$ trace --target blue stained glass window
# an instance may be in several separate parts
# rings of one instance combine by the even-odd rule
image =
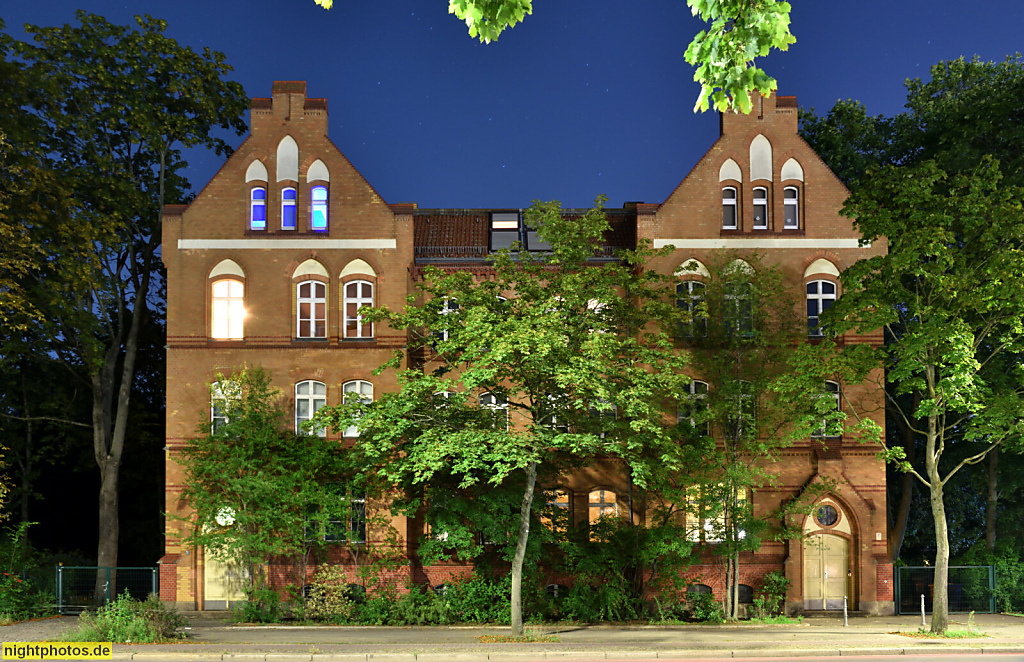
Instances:
[[[326,186],[314,186],[311,191],[311,229],[325,232],[328,228],[328,208],[327,204],[328,196],[328,191]]]
[[[297,225],[296,189],[292,188],[286,188],[282,190],[282,229],[295,229]]]
[[[262,230],[266,228],[266,190],[261,187],[253,187],[251,191],[250,218],[250,229],[255,230]]]

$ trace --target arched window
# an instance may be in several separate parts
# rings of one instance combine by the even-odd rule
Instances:
[[[698,380],[693,380],[687,387],[678,410],[678,423],[687,422],[698,435],[707,436],[711,435],[711,426],[708,414],[708,401],[709,385],[705,382]]]
[[[297,285],[296,311],[297,317],[296,337],[301,338],[326,338],[326,313],[327,305],[326,284],[318,281],[305,281]]]
[[[786,187],[784,190],[784,229],[799,229],[800,225],[799,220],[799,189],[795,187]]]
[[[348,282],[344,286],[344,338],[373,338],[373,323],[364,320],[360,311],[362,307],[373,307],[373,284],[367,281],[360,280]]]
[[[542,512],[541,520],[543,525],[554,533],[563,536],[572,527],[571,504],[571,492],[562,488],[553,490],[545,490],[545,508]]]
[[[372,383],[362,380],[353,380],[343,384],[343,402],[346,404],[369,404],[373,402],[373,387]],[[347,428],[344,432],[345,437],[358,437],[358,427],[353,425]]]
[[[807,307],[808,335],[812,337],[820,337],[824,334],[819,319],[821,314],[835,303],[836,295],[836,284],[826,280],[816,280],[807,283],[806,287],[807,297]]]
[[[588,497],[588,521],[591,527],[595,526],[604,518],[615,518],[618,514],[617,501],[616,494],[610,490],[602,489],[596,489],[589,492]],[[591,533],[591,539],[595,540],[598,539],[595,533]]]
[[[250,213],[249,226],[251,230],[262,230],[266,229],[266,188],[258,186],[250,189]]]
[[[318,381],[307,380],[295,384],[295,433],[302,433],[302,424],[310,420],[315,412],[326,405],[326,385]],[[326,436],[326,428],[318,428],[312,432],[322,437]]]
[[[215,433],[229,422],[228,411],[232,401],[237,401],[242,397],[236,381],[229,380],[221,382],[215,382],[210,385],[211,403],[211,432]]]
[[[707,321],[706,312],[703,308],[705,289],[705,283],[694,280],[690,280],[677,284],[676,290],[677,294],[676,304],[677,308],[686,311],[688,319],[681,322],[677,333],[678,337],[693,338],[705,337],[707,333]]]
[[[737,229],[737,192],[735,187],[726,187],[722,189],[722,229]]]
[[[295,188],[291,187],[282,188],[281,215],[281,221],[282,229],[287,230],[294,230],[297,226],[297,193]]]
[[[311,188],[311,229],[317,231],[324,231],[328,230],[328,190],[326,186],[318,185]]]
[[[223,279],[212,282],[211,337],[215,339],[243,339],[243,321],[245,316],[244,299],[244,285],[240,280]]]
[[[768,192],[766,187],[755,187],[753,190],[753,214],[752,229],[768,229],[769,225],[768,218]]]
[[[508,404],[507,399],[504,395],[497,393],[487,392],[479,395],[479,403],[480,407],[491,410],[494,416],[494,426],[497,428],[503,427],[508,429]]]

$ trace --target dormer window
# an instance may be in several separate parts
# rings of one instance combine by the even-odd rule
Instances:
[[[294,230],[297,226],[297,198],[296,189],[291,187],[282,189],[281,218],[282,229],[287,230]]]
[[[328,231],[328,191],[327,186],[318,186],[311,187],[311,229],[315,231]]]
[[[252,187],[250,195],[250,230],[262,230],[266,229],[266,189],[263,187]]]
[[[496,252],[503,249],[511,248],[515,243],[520,241],[519,222],[519,216],[518,212],[496,212],[491,214],[490,243],[490,252]]]
[[[731,187],[722,188],[722,228],[729,230],[737,229],[737,193],[735,188]]]
[[[752,229],[768,229],[768,202],[767,189],[763,187],[755,187],[753,190],[753,214]]]

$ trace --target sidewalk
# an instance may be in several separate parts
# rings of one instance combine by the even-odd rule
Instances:
[[[909,637],[893,633],[918,631],[921,617],[851,618],[849,627],[843,627],[842,619],[816,618],[792,625],[683,625],[663,626],[545,625],[528,629],[534,635],[556,635],[557,643],[482,643],[478,637],[510,634],[508,627],[386,627],[340,626],[310,627],[231,625],[204,612],[185,614],[190,621],[189,644],[115,647],[115,658],[160,659],[220,660],[311,661],[425,662],[436,660],[542,660],[646,659],[748,657],[942,654],[947,655],[1010,653],[1024,654],[1024,618],[1001,615],[978,615],[974,622],[987,637],[939,640]],[[953,615],[953,629],[965,629],[966,615]]]
[[[445,660],[525,662],[555,659],[562,661],[688,659],[736,657],[827,657],[857,655],[941,655],[974,656],[998,653],[1017,654],[1008,659],[1024,661],[1024,618],[1001,615],[977,615],[975,624],[986,636],[982,638],[940,640],[908,637],[896,633],[915,633],[920,626],[920,616],[853,618],[845,628],[841,619],[815,618],[791,625],[654,625],[622,626],[594,625],[545,625],[527,629],[531,634],[557,636],[557,642],[533,643],[482,643],[478,637],[508,635],[509,627],[450,626],[446,627],[407,627],[247,625],[232,624],[223,612],[192,612],[184,614],[190,623],[187,642],[155,645],[115,644],[114,659],[159,661],[316,662],[432,662]],[[70,617],[0,627],[1,641],[38,641],[51,638],[74,623]],[[965,629],[966,615],[953,615],[953,629]]]

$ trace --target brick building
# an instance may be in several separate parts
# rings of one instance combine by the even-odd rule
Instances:
[[[250,135],[190,205],[166,207],[163,219],[163,256],[168,282],[166,510],[183,515],[179,453],[200,422],[212,415],[208,386],[218,371],[226,373],[245,365],[265,365],[284,394],[293,394],[296,426],[322,404],[339,404],[346,392],[366,397],[396,389],[394,373],[372,374],[407,338],[381,325],[364,324],[356,312],[362,304],[401,307],[423,265],[433,263],[483,270],[488,253],[516,240],[535,243],[518,210],[423,210],[412,204],[387,204],[327,137],[327,100],[307,98],[305,82],[275,82],[271,98],[252,99]],[[662,204],[633,203],[608,211],[613,230],[606,239],[608,249],[634,246],[638,238],[676,249],[650,266],[667,274],[690,262],[693,279],[720,250],[755,250],[780,267],[788,283],[807,300],[810,321],[839,294],[838,274],[852,262],[885,251],[884,241],[862,248],[850,220],[838,215],[847,190],[797,134],[797,106],[793,97],[762,98],[750,115],[721,115],[721,136]],[[754,587],[766,571],[782,570],[793,582],[787,601],[788,610],[841,607],[843,594],[851,597],[851,607],[876,614],[892,612],[892,564],[887,555],[885,470],[872,448],[832,439],[827,447],[812,438],[785,451],[776,485],[753,494],[755,511],[766,512],[825,477],[835,485],[803,524],[808,540],[769,544],[741,558],[740,583]],[[185,608],[218,609],[241,597],[230,580],[230,568],[180,543],[182,522],[168,520],[161,570],[161,598]],[[570,478],[567,497],[584,520],[599,486],[602,494],[624,488],[621,474],[612,463],[600,463]],[[391,523],[411,549],[422,525],[397,517]],[[407,578],[438,584],[451,569],[410,569]],[[863,384],[856,396],[874,403],[882,425],[882,394]],[[882,343],[881,335],[842,338],[845,343]],[[705,578],[722,574],[695,567],[690,575]],[[717,594],[723,588],[704,578]]]

